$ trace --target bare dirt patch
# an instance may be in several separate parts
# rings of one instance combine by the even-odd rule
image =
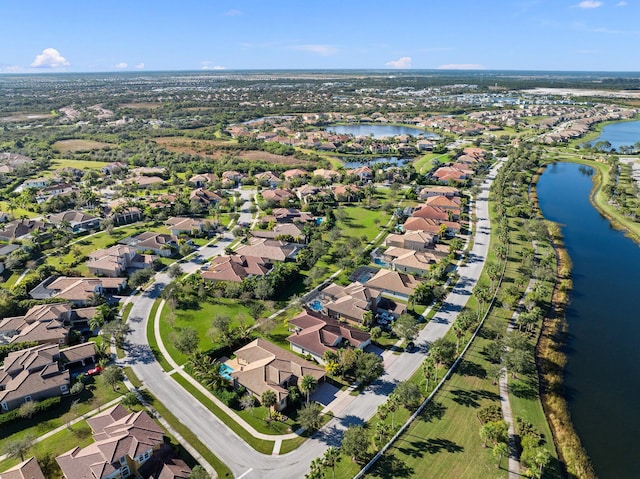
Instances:
[[[30,113],[27,112],[23,113],[15,113],[9,116],[0,117],[0,123],[9,122],[18,122],[33,121],[47,119],[54,117],[54,115],[50,113]]]
[[[230,155],[244,160],[253,161],[263,161],[278,165],[299,165],[305,163],[305,160],[300,160],[292,156],[279,155],[257,150],[242,151],[242,150],[225,149],[225,146],[231,145],[230,141],[218,140],[204,140],[176,137],[162,137],[154,139],[156,142],[171,151],[180,153],[197,154],[211,158],[218,159],[225,155]]]
[[[161,107],[163,105],[162,103],[154,102],[134,102],[130,103],[125,103],[120,105],[121,108],[142,109],[153,109]]]
[[[77,139],[70,139],[68,140],[63,140],[55,142],[52,146],[57,151],[61,153],[69,153],[84,152],[94,150],[108,148],[114,146],[106,143],[91,140]]]

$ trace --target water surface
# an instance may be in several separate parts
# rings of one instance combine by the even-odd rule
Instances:
[[[372,136],[377,139],[401,135],[413,135],[414,137],[435,138],[439,138],[436,134],[417,128],[401,126],[373,124],[374,123],[361,123],[363,124],[345,125],[330,125],[325,128],[328,130],[340,134],[350,134],[356,136]]]
[[[617,149],[623,146],[633,146],[636,142],[640,142],[640,121],[631,121],[629,122],[619,122],[610,124],[604,127],[600,135],[593,143],[600,141],[609,141],[613,148]]]
[[[640,310],[638,300],[640,296],[640,248],[622,233],[612,228],[607,220],[598,213],[588,200],[593,181],[588,168],[571,163],[558,163],[547,167],[538,184],[538,194],[542,211],[546,218],[561,224],[565,243],[572,262],[573,291],[567,315],[570,337],[565,381],[569,392],[569,406],[575,427],[592,461],[597,474],[602,479],[613,478],[620,479],[640,477],[640,349]]]

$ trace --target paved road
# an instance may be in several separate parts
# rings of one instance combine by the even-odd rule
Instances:
[[[270,456],[258,453],[249,446],[165,373],[155,360],[146,341],[146,325],[149,313],[155,299],[170,281],[164,273],[157,274],[153,287],[135,299],[128,319],[133,330],[129,338],[130,346],[128,359],[135,372],[153,394],[213,452],[231,469],[235,477],[250,479],[289,478],[304,476],[312,459],[321,455],[329,445],[338,446],[343,432],[349,425],[362,423],[374,415],[378,405],[384,402],[396,383],[410,377],[426,357],[429,343],[445,335],[458,313],[466,303],[482,270],[489,246],[488,189],[500,165],[496,165],[482,186],[476,204],[477,227],[473,246],[466,264],[458,269],[460,278],[439,312],[422,331],[416,341],[415,351],[388,358],[385,374],[375,382],[361,395],[345,402],[344,407],[322,430],[296,450],[282,456]],[[203,253],[203,257],[223,252],[226,242]],[[186,273],[194,270],[199,266],[194,263],[185,263],[183,267]],[[252,192],[244,191],[242,197],[248,197]],[[245,215],[240,221],[247,221]]]

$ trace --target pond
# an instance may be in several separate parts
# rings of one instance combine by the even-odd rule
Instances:
[[[600,478],[638,478],[638,451],[640,447],[640,411],[638,404],[640,389],[640,350],[637,343],[640,336],[640,315],[636,302],[639,291],[640,247],[621,232],[613,229],[607,219],[600,215],[589,201],[593,178],[591,168],[571,163],[556,163],[548,167],[540,178],[537,189],[541,208],[545,218],[561,224],[565,245],[572,261],[573,289],[567,315],[569,338],[565,381],[572,420]]]
[[[629,122],[618,122],[610,124],[604,127],[600,136],[591,144],[595,144],[599,141],[607,141],[612,144],[612,148],[618,149],[623,146],[632,147],[635,143],[640,142],[640,121],[631,121]]]
[[[387,164],[391,166],[403,166],[412,161],[414,161],[410,158],[400,158],[394,156],[390,157],[377,157],[373,158],[369,157],[365,157],[352,159],[354,157],[344,158],[340,158],[345,168],[357,168],[364,165],[372,166],[374,165]]]
[[[368,136],[373,135],[373,137],[378,139],[402,135],[413,135],[414,137],[431,138],[435,139],[439,136],[420,128],[389,125],[385,125],[369,123],[361,123],[363,124],[345,125],[330,125],[325,128],[328,130],[340,134],[348,134],[356,136]]]

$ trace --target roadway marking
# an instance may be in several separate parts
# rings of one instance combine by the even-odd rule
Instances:
[[[241,479],[248,475],[249,473],[253,471],[253,468],[250,468],[250,469],[246,471],[246,472],[241,475],[237,477],[237,479]]]

